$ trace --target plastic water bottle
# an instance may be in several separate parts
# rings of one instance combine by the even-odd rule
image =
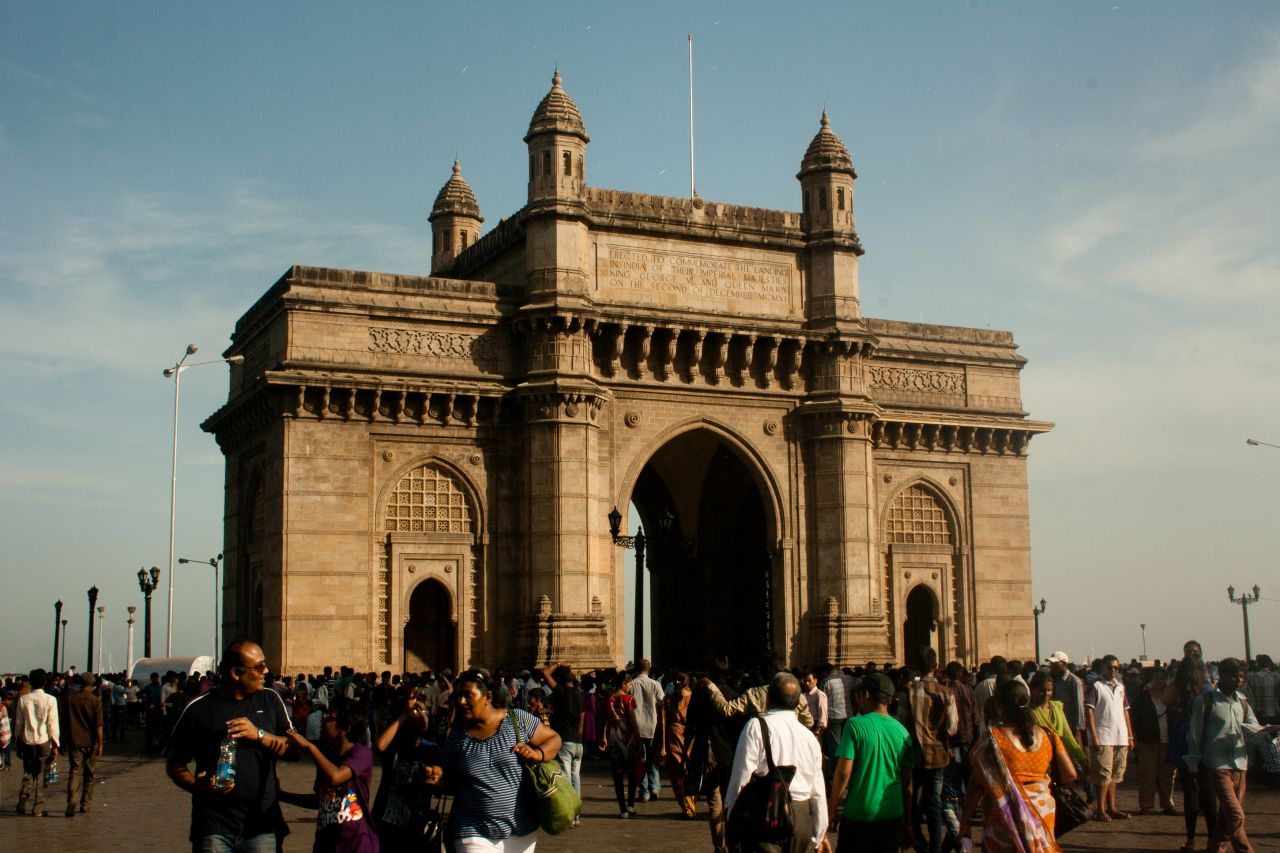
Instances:
[[[236,770],[237,749],[235,739],[228,735],[220,745],[218,761],[213,782],[213,786],[217,788],[227,788],[235,782]]]
[[[56,763],[51,763],[48,767],[45,775],[44,782],[45,787],[58,782],[58,771]]]

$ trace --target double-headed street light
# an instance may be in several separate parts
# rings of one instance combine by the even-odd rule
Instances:
[[[214,557],[207,560],[194,560],[187,558],[178,558],[178,564],[207,564],[212,566],[214,570],[213,621],[213,657],[216,665],[219,653],[219,599],[220,595],[219,574],[219,567],[224,555],[220,553]]]
[[[166,656],[172,656],[172,640],[173,618],[175,517],[176,513],[176,474],[180,383],[182,371],[192,367],[220,363],[240,363],[245,358],[241,355],[199,362],[186,363],[186,359],[198,351],[196,344],[189,344],[180,360],[174,366],[163,369],[163,374],[166,378],[171,377],[175,379],[174,396],[171,480],[171,498],[169,532],[169,565],[166,646]]]
[[[140,568],[137,574],[140,589],[145,596],[144,625],[144,657],[150,658],[152,653],[151,644],[152,610],[151,604],[152,600],[152,594],[158,586],[160,574],[160,568],[153,566],[149,572],[144,568]]]
[[[1252,589],[1252,596],[1247,592],[1242,593],[1239,597],[1235,596],[1235,587],[1230,585],[1227,589],[1230,602],[1241,606],[1242,612],[1245,647],[1245,657],[1247,661],[1252,661],[1251,644],[1248,616],[1248,607],[1260,600],[1260,587],[1255,584]]]

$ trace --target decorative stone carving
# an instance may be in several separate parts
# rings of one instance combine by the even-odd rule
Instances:
[[[626,413],[624,417],[624,424],[629,428],[635,428],[640,424],[641,416],[638,411],[632,410]]]
[[[773,419],[769,419],[764,422],[763,427],[765,434],[772,436],[778,432],[779,428],[779,423]]]
[[[868,369],[868,380],[871,387],[902,391],[909,391],[959,395],[966,394],[965,373],[944,371],[871,365]]]
[[[476,336],[452,332],[411,330],[385,327],[370,327],[369,332],[370,339],[369,351],[428,356],[440,358],[491,360],[505,356],[505,349],[494,337]]]
[[[394,451],[388,450],[384,450],[381,455],[383,460],[388,462],[392,461],[395,457]]]

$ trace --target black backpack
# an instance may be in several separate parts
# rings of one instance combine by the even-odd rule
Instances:
[[[768,768],[766,775],[754,775],[741,791],[728,817],[727,834],[731,849],[750,849],[761,842],[778,843],[790,840],[795,832],[793,805],[789,787],[796,772],[795,766],[776,766],[771,751],[769,728],[762,715],[759,719]]]

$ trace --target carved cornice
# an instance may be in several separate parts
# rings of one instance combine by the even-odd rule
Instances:
[[[922,423],[882,418],[872,425],[870,435],[872,445],[876,449],[956,453],[1018,457],[1026,455],[1030,439],[1035,435],[1048,431],[1052,426],[1041,422],[1016,422],[1002,425],[988,424]]]
[[[551,381],[551,383],[521,386],[517,392],[525,403],[526,418],[529,423],[546,422],[569,422],[597,424],[602,410],[609,398],[607,392],[592,386],[571,386]]]

